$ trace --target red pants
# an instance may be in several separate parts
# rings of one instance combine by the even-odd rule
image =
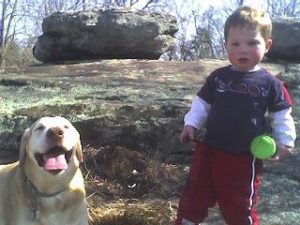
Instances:
[[[183,218],[188,220],[197,224],[203,221],[207,216],[208,212],[208,208],[212,207],[217,203],[223,217],[227,224],[232,225],[259,225],[259,220],[256,209],[257,197],[257,192],[260,185],[260,176],[262,169],[262,160],[257,160],[250,154],[230,154],[209,145],[205,142],[201,142],[196,146],[188,178],[180,200],[177,215],[176,225],[180,225]]]

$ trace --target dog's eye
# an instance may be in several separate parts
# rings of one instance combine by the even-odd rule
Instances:
[[[35,130],[40,131],[44,130],[45,128],[45,126],[41,125],[38,126],[38,128],[37,126]]]
[[[64,125],[65,130],[66,129],[69,129],[69,126],[68,125]]]

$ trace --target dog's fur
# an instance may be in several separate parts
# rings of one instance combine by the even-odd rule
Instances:
[[[29,128],[25,130],[21,140],[20,149],[20,157],[19,161],[11,164],[0,166],[0,225],[88,225],[88,217],[85,199],[84,181],[79,166],[80,163],[83,159],[79,133],[68,120],[62,117],[42,117]],[[67,159],[67,165],[64,169],[59,168],[51,169],[45,167],[45,158],[54,156],[64,154]]]

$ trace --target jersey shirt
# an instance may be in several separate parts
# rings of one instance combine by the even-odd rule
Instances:
[[[205,138],[210,144],[223,149],[228,152],[236,153],[249,152],[250,144],[253,139],[259,135],[269,133],[270,129],[267,122],[266,112],[276,112],[291,107],[292,103],[289,95],[282,82],[264,69],[251,72],[242,72],[232,70],[230,65],[216,70],[209,75],[205,84],[198,93],[198,96],[207,102],[211,107],[207,120],[207,130]]]

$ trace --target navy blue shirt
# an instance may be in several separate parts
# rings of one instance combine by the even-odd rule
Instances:
[[[288,93],[284,87],[282,82],[264,69],[252,72],[241,72],[232,70],[230,65],[218,69],[211,73],[204,85],[198,93],[198,96],[212,106],[208,116],[207,125],[207,130],[205,140],[211,144],[225,151],[233,153],[238,153],[249,152],[251,142],[256,136],[267,133],[269,130],[265,115],[267,111],[271,112],[275,112],[291,107],[291,102]]]

